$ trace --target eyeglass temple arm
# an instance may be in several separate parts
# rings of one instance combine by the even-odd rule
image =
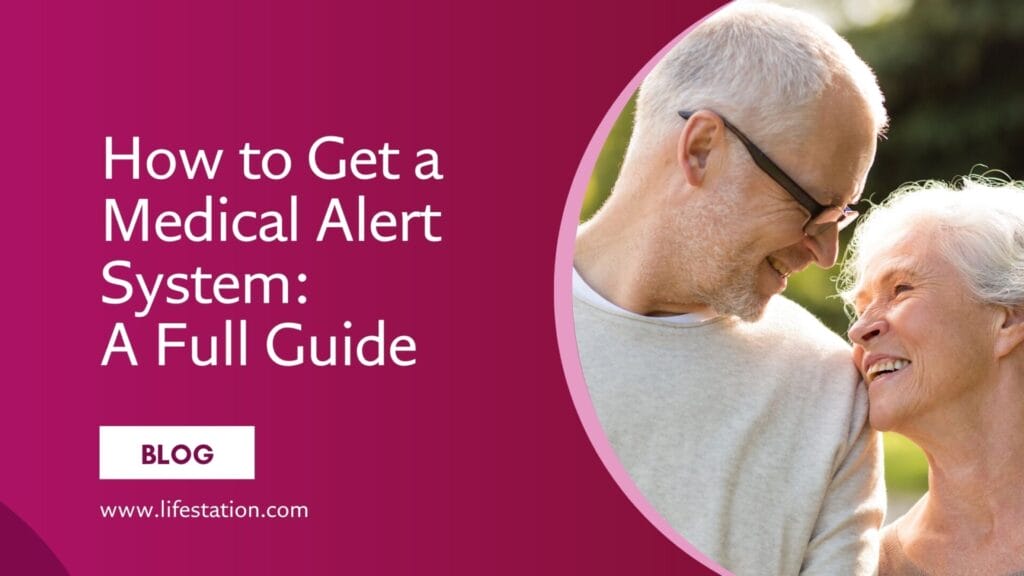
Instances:
[[[755,145],[738,129],[722,116],[718,115],[727,129],[733,132],[746,148],[757,166],[767,173],[790,193],[808,212],[813,220],[829,207],[820,204],[812,198]],[[679,116],[687,120],[696,112],[690,111],[678,111]]]

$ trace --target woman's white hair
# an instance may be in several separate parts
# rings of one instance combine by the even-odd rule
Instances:
[[[979,176],[962,177],[955,185],[934,181],[905,185],[892,194],[884,203],[871,209],[867,216],[860,221],[851,242],[839,281],[840,294],[849,307],[867,266],[877,255],[909,230],[922,228],[935,231],[931,238],[942,257],[960,272],[969,291],[977,301],[1017,309],[1024,307],[1024,182]]]
[[[808,108],[828,87],[845,84],[861,94],[873,117],[877,132],[881,135],[887,123],[884,99],[872,70],[856,54],[850,45],[825,23],[799,11],[778,6],[759,4],[731,4],[713,15],[682,38],[652,70],[640,87],[633,136],[627,150],[626,163],[656,156],[657,149],[674,142],[684,122],[676,113],[682,110],[712,109],[732,121],[757,142],[785,136],[798,137],[805,133]]]

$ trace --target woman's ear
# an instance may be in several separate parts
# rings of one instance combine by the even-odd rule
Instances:
[[[996,343],[996,354],[999,359],[1008,355],[1021,346],[1024,341],[1024,306],[1019,306],[1014,308],[1007,308],[1003,309],[1003,321],[998,331]]]
[[[684,177],[690,186],[700,186],[705,180],[713,150],[719,148],[724,139],[724,125],[718,116],[708,110],[702,110],[694,113],[687,121],[681,133],[677,145],[677,162],[683,172]]]

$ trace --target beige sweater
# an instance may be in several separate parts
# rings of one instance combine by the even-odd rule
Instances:
[[[848,575],[873,574],[878,564],[878,532],[885,508],[880,439],[866,424],[867,400],[846,344],[801,307],[781,297],[773,298],[762,320],[752,324],[725,317],[686,326],[604,310],[578,298],[574,299],[575,324],[583,371],[600,422],[623,466],[653,507],[694,546],[737,575],[786,575],[795,574]]]

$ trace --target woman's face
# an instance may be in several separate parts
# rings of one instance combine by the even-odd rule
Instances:
[[[978,394],[979,384],[991,377],[995,368],[994,340],[998,324],[996,307],[977,303],[971,298],[958,271],[937,252],[932,232],[919,230],[906,233],[872,259],[861,278],[855,298],[858,319],[849,330],[855,361],[868,387],[870,403],[870,422],[878,430],[938,432],[956,410],[970,409],[972,396]]]

